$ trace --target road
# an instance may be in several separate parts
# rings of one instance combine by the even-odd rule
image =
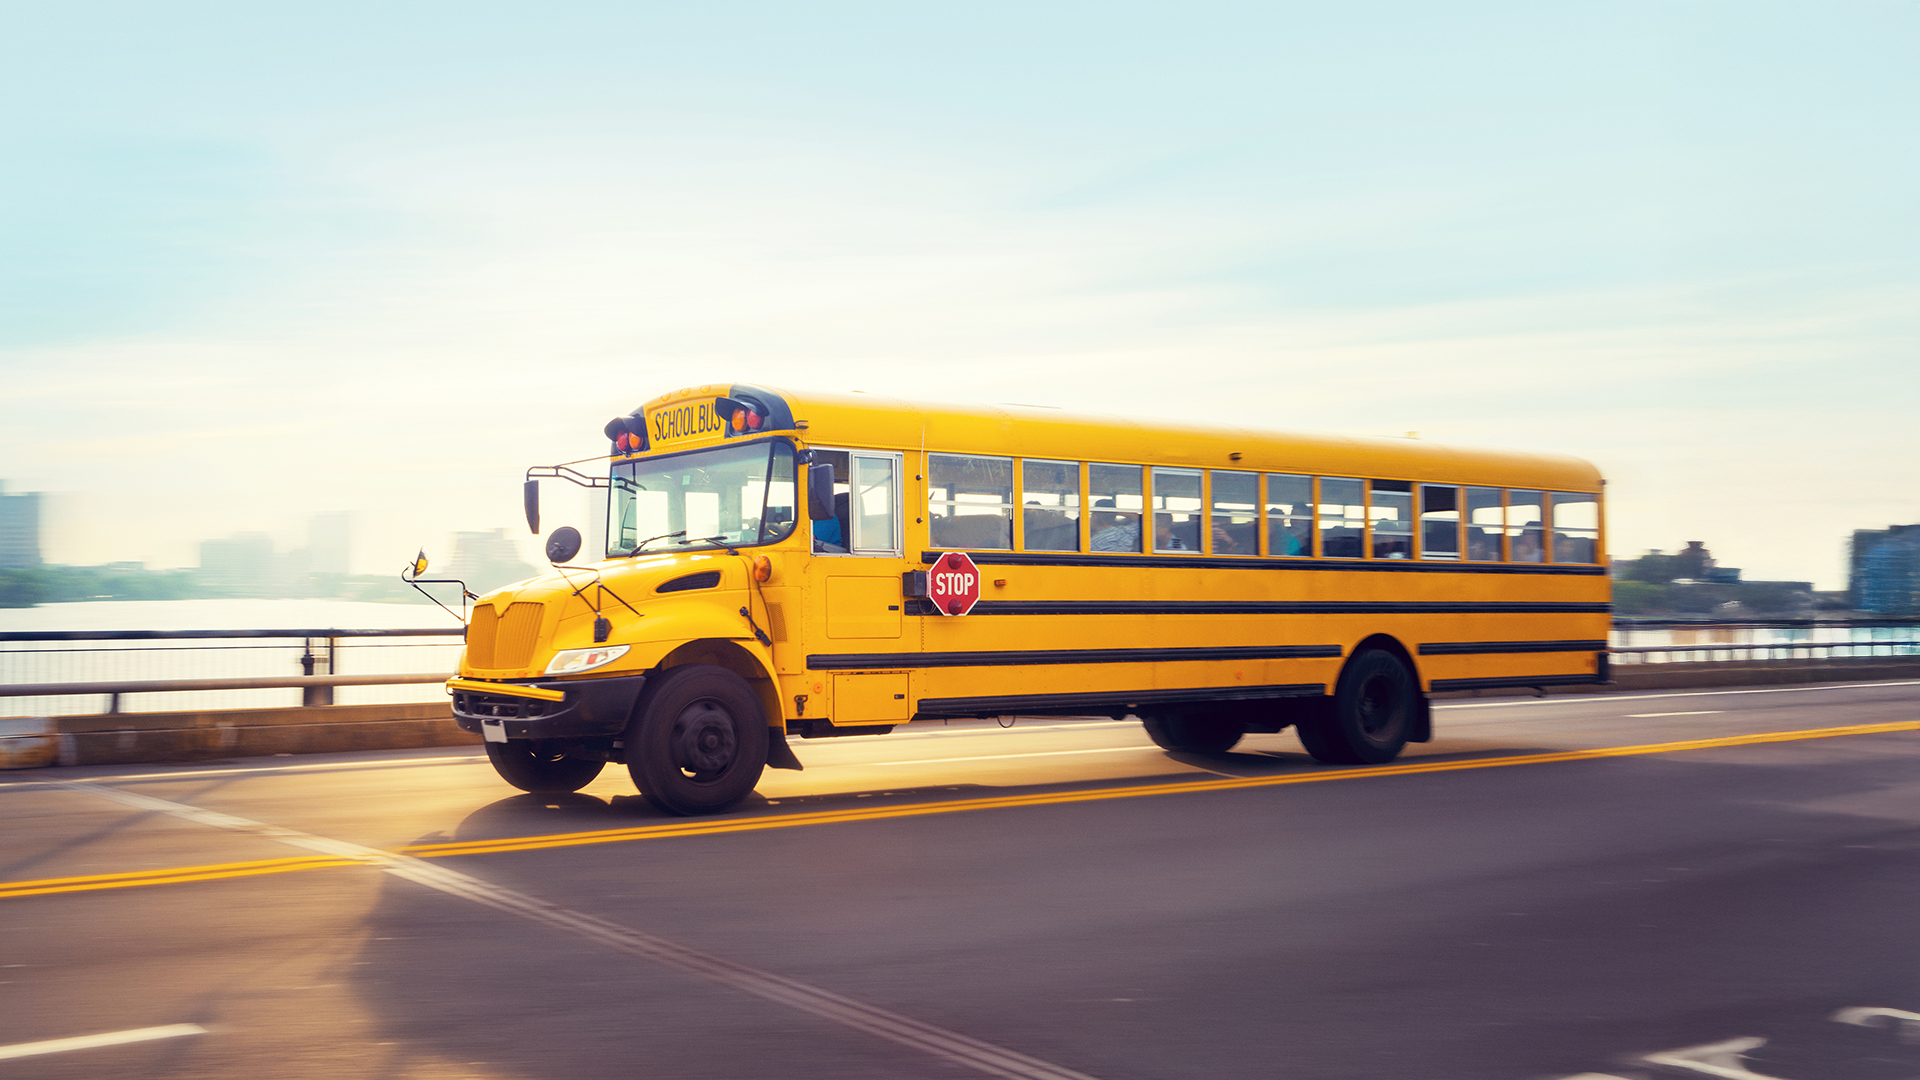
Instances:
[[[27,1077],[626,1078],[1366,1078],[1761,1077],[1838,1080],[1920,1075],[1920,686],[1884,685],[1446,702],[1435,710],[1438,738],[1384,769],[1315,766],[1289,734],[1249,736],[1233,753],[1205,758],[1158,751],[1135,724],[1099,720],[935,725],[885,737],[798,742],[805,772],[771,772],[750,805],[721,819],[665,819],[613,768],[577,797],[517,796],[470,749],[16,773],[0,778],[0,1075]]]

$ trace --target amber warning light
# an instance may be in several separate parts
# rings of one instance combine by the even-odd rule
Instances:
[[[606,435],[613,443],[614,452],[622,454],[640,453],[648,449],[648,440],[646,435],[644,418],[638,414],[614,418],[607,423],[603,430]]]
[[[716,398],[715,407],[719,415],[728,418],[728,425],[732,434],[744,434],[761,430],[767,419],[766,412],[756,403],[728,397]]]

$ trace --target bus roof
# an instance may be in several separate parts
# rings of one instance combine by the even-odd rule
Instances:
[[[1071,412],[1044,406],[928,403],[869,393],[797,391],[741,384],[716,384],[673,391],[641,406],[649,417],[700,399],[739,398],[767,402],[780,431],[789,416],[799,438],[807,444],[1147,464],[1287,473],[1300,473],[1597,492],[1604,483],[1594,465],[1573,456],[1458,447],[1418,439],[1272,430]],[[722,441],[720,434],[697,433],[651,449],[664,453]]]

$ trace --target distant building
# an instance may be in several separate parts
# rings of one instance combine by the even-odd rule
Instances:
[[[346,575],[349,571],[350,557],[350,513],[342,511],[312,515],[308,523],[308,543],[305,569],[307,573],[322,575]]]
[[[1856,530],[1851,541],[1849,567],[1849,596],[1854,609],[1884,615],[1920,615],[1920,524],[1891,526],[1884,530]]]
[[[233,596],[246,597],[266,597],[278,594],[280,581],[271,538],[265,533],[240,533],[225,539],[201,541],[200,546],[200,563],[197,577],[202,584]]]
[[[453,552],[446,565],[446,576],[461,579],[475,594],[483,594],[493,589],[535,575],[533,567],[524,562],[506,528],[482,532],[459,532],[454,534]]]
[[[38,568],[42,563],[40,544],[40,493],[5,494],[4,482],[0,482],[0,569]]]

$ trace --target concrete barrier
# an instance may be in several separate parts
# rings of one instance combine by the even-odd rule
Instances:
[[[1920,679],[1920,657],[1895,656],[1876,658],[1846,658],[1834,660],[1781,660],[1771,661],[1629,664],[1612,666],[1611,684],[1544,687],[1546,694],[1601,694],[1676,689],[1724,688],[1815,683]],[[1480,691],[1456,691],[1432,695],[1436,700],[1532,694],[1528,688]]]
[[[0,769],[187,761],[256,756],[400,749],[480,744],[479,737],[457,729],[447,703],[393,705],[325,706],[246,710],[91,715],[47,718],[0,718]],[[1612,685],[1547,687],[1548,694],[1599,694],[1659,690],[1920,679],[1920,657],[1889,657],[1861,659],[1616,665]],[[1434,694],[1436,700],[1529,693],[1524,689]]]
[[[132,713],[0,720],[0,769],[206,760],[219,758],[397,749],[479,744],[479,737],[457,729],[447,703],[329,706],[190,712]]]

